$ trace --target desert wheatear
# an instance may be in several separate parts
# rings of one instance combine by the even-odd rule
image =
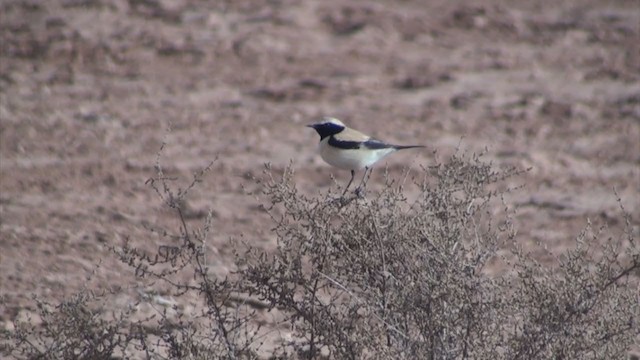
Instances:
[[[412,145],[406,146],[389,144],[373,138],[358,131],[348,127],[338,119],[326,117],[321,122],[315,123],[307,126],[316,130],[320,137],[320,143],[319,148],[322,159],[332,166],[342,169],[350,170],[351,174],[351,178],[343,194],[344,194],[352,183],[357,170],[364,169],[363,182],[372,165],[386,156],[396,151],[404,149],[424,147],[420,145]]]

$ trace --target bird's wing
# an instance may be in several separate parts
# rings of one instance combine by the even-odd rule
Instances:
[[[382,142],[382,141],[372,138],[368,140],[364,142],[363,141],[363,146],[368,149],[375,150],[391,148],[396,148],[396,146]]]
[[[348,128],[345,128],[343,131],[330,137],[329,142],[330,145],[341,149],[358,149],[363,148],[373,150],[386,149],[395,147],[394,145],[388,144],[364,134],[356,130]]]
[[[333,136],[339,141],[353,141],[364,142],[372,138],[356,130],[349,128],[345,128],[341,131]]]
[[[358,131],[349,128],[345,128],[340,132],[331,136],[328,141],[328,144],[336,148],[345,150],[352,149],[358,149],[362,148],[365,143],[370,140],[370,137]]]
[[[352,149],[359,149],[362,147],[363,143],[362,141],[357,141],[341,140],[337,139],[335,135],[333,135],[329,137],[328,142],[329,145],[335,148],[346,150]]]

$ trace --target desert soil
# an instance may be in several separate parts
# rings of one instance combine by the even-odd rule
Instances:
[[[160,158],[166,172],[176,178],[175,187],[188,185],[191,175],[214,161],[213,168],[187,199],[189,223],[198,227],[211,209],[214,229],[209,244],[214,273],[224,275],[232,266],[229,238],[268,249],[275,243],[270,221],[250,192],[260,188],[251,177],[260,175],[267,162],[278,172],[292,162],[298,188],[311,195],[333,186],[331,175],[346,183],[349,173],[327,167],[316,153],[317,134],[304,126],[329,114],[388,142],[426,144],[427,150],[393,155],[384,160],[393,178],[409,165],[416,172],[462,148],[472,152],[488,151],[484,157],[498,168],[508,166],[531,170],[508,183],[525,186],[510,195],[522,244],[543,241],[554,253],[569,248],[586,222],[609,226],[614,236],[622,231],[623,221],[614,188],[639,234],[640,213],[640,6],[637,1],[556,0],[528,1],[328,1],[67,0],[3,0],[0,9],[0,326],[12,330],[12,320],[24,320],[35,313],[33,294],[56,302],[85,286],[95,289],[123,288],[109,306],[117,308],[139,300],[141,281],[107,249],[126,240],[149,251],[170,240],[149,231],[155,226],[177,229],[177,221],[145,181],[155,175],[156,156],[163,142],[168,143]],[[374,187],[382,182],[382,170],[370,180]],[[554,258],[541,254],[541,260],[551,262]]]

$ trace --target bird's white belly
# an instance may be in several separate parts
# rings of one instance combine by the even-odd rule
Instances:
[[[357,170],[372,166],[377,161],[394,151],[392,148],[375,150],[367,149],[339,149],[328,145],[328,139],[324,139],[320,144],[320,154],[323,160],[335,167],[348,170]]]

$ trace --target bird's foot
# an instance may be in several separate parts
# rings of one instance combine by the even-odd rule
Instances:
[[[324,201],[329,204],[336,205],[339,207],[342,207],[346,205],[356,198],[355,197],[345,196],[345,194],[342,194],[342,195],[334,197],[329,197]]]

